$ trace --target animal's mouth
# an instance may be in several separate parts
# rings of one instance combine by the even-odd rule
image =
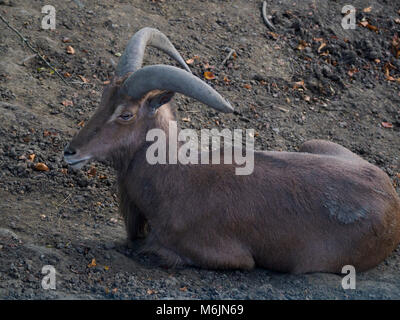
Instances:
[[[66,157],[64,157],[67,163],[75,169],[79,169],[81,168],[89,161],[90,157],[86,157],[81,159],[73,159]]]

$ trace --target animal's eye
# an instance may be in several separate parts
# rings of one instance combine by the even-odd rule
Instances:
[[[123,112],[119,117],[119,119],[126,121],[127,121],[133,118],[134,114],[133,116],[133,113],[126,111],[127,112]]]

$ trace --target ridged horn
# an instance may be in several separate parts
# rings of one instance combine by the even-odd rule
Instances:
[[[161,50],[177,61],[185,70],[191,73],[190,69],[174,46],[164,34],[158,30],[153,28],[145,27],[140,30],[133,35],[120,59],[116,69],[116,76],[122,76],[130,72],[134,72],[138,70],[142,67],[143,59],[145,50],[147,45],[157,48]]]
[[[193,98],[219,111],[227,113],[229,112],[233,112],[233,107],[216,91],[210,86],[199,78],[177,67],[164,65],[154,65],[150,66],[146,66],[138,70],[128,78],[125,81],[122,86],[122,93],[129,95],[134,99],[140,99],[148,92],[156,89],[177,92]]]

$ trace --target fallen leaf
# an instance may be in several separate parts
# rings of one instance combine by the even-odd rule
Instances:
[[[72,55],[75,54],[75,50],[72,46],[68,46],[67,45],[66,50],[67,53]]]
[[[382,122],[381,125],[385,128],[393,128],[393,124],[392,124],[388,122]]]
[[[187,62],[185,63],[189,64],[193,64],[194,63],[194,59],[192,58],[189,59],[185,61]]]
[[[148,289],[147,292],[148,295],[151,295],[156,293],[156,291],[154,290]]]
[[[77,76],[83,81],[81,82],[88,83],[89,82],[86,78],[80,75]]]
[[[94,177],[96,175],[97,171],[95,167],[93,165],[87,172],[88,176]]]
[[[350,69],[348,72],[348,74],[351,78],[355,73],[359,72],[359,69],[355,68]]]
[[[303,51],[301,50],[303,50],[307,47],[309,46],[304,40],[300,40],[298,47],[297,45],[297,50]]]
[[[105,271],[108,271],[109,270],[109,266],[104,266]]]
[[[40,171],[49,171],[49,169],[47,165],[41,162],[40,162],[38,163],[34,166],[34,168],[35,170]]]
[[[183,292],[186,292],[187,291],[187,287],[185,286],[179,289],[179,290]]]
[[[85,123],[83,119],[82,121],[80,121],[77,125],[81,127],[84,127]]]
[[[64,75],[67,79],[68,78],[72,76],[69,72],[65,72]]]
[[[67,174],[68,172],[69,171],[65,168],[61,168],[63,169],[60,169],[60,172],[64,174]]]
[[[210,71],[206,71],[205,73],[204,71],[204,75],[205,79],[210,80],[211,80],[215,79],[215,75],[211,72]]]
[[[102,83],[105,85],[106,85],[110,84],[110,80],[107,80]]]
[[[277,33],[271,32],[266,32],[275,40],[277,40],[279,36]]]
[[[97,265],[96,262],[95,258],[94,257],[88,265],[89,268],[94,267]]]
[[[370,7],[364,8],[363,11],[364,13],[368,13],[371,12],[372,8],[371,5]]]
[[[67,107],[68,106],[73,106],[73,102],[70,100],[64,100],[63,102],[62,100],[62,105],[63,105]]]
[[[182,121],[186,122],[190,122],[191,121],[190,118],[182,118]]]
[[[311,101],[311,97],[306,95],[304,98],[304,99],[306,102],[310,102]]]
[[[302,81],[295,82],[294,85],[294,89],[299,89],[300,87],[304,89],[306,89],[305,86],[304,80],[300,80]]]
[[[369,23],[367,22],[369,21],[361,21],[359,24],[364,27],[367,27]]]
[[[229,80],[227,76],[226,77],[225,75],[223,79],[225,83],[229,83],[231,80]]]
[[[368,24],[367,27],[369,30],[377,32],[378,31],[378,27],[374,26],[370,24]]]
[[[122,55],[120,52],[116,52],[114,55],[117,57],[121,57]]]
[[[326,43],[322,43],[318,49],[318,53],[320,53],[323,48],[326,47]]]
[[[400,18],[397,18],[393,21],[395,21],[395,23],[400,24]]]
[[[244,84],[243,87],[249,90],[253,87],[249,84]]]
[[[31,154],[29,155],[28,156],[28,160],[32,162],[33,162],[35,158],[35,154]]]
[[[62,42],[65,43],[69,43],[73,41],[71,39],[67,37],[63,37]]]
[[[118,290],[119,289],[115,288],[113,290],[112,288],[112,293],[115,294],[116,294]]]

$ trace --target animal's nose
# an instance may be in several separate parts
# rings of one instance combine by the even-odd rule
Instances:
[[[72,156],[76,154],[76,150],[69,145],[67,145],[64,150],[64,156]]]

